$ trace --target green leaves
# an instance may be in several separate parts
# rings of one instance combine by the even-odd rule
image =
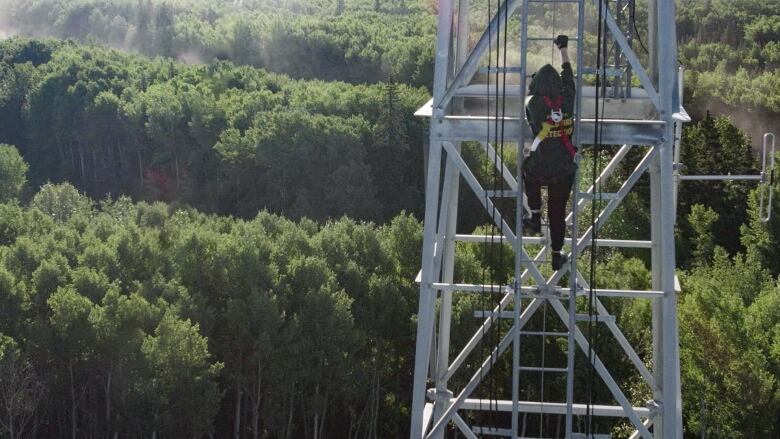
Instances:
[[[153,335],[149,335],[144,339],[141,350],[149,366],[149,380],[145,384],[156,397],[153,408],[157,418],[155,423],[167,434],[184,434],[188,436],[199,436],[212,431],[211,421],[216,413],[218,399],[220,394],[216,379],[223,366],[220,362],[211,362],[206,338],[200,335],[198,325],[186,320],[181,320],[169,312],[163,316]]]
[[[184,202],[206,211],[235,214],[248,219],[265,209],[299,218],[329,219],[345,215],[361,219],[389,219],[401,210],[420,211],[422,179],[421,150],[407,146],[422,142],[422,123],[411,115],[428,97],[426,90],[406,86],[352,85],[341,82],[301,81],[219,61],[206,65],[188,66],[164,59],[149,60],[105,49],[72,45],[30,46],[30,50],[50,51],[53,55],[42,65],[15,64],[13,53],[24,40],[0,43],[0,54],[7,50],[8,64],[0,64],[7,77],[0,84],[0,120],[20,121],[0,130],[0,139],[18,140],[20,150],[31,162],[30,180],[33,188],[50,181],[69,181],[81,191],[96,198],[125,194],[140,199]],[[41,202],[41,208],[60,222],[66,221],[70,213]],[[327,187],[341,187],[342,191],[328,191]],[[55,191],[64,197],[65,187]]]
[[[87,197],[78,192],[76,188],[69,183],[53,184],[48,183],[43,186],[33,198],[31,205],[52,218],[58,223],[63,223],[69,220],[73,216],[78,214],[85,215],[89,215],[91,211],[92,201]]]
[[[715,252],[712,266],[696,270],[681,278],[683,294],[679,309],[682,379],[687,430],[694,432],[705,429],[708,436],[741,438],[770,437],[774,425],[754,421],[759,413],[776,413],[780,406],[780,400],[775,390],[778,384],[777,370],[768,368],[768,364],[776,364],[768,353],[775,348],[767,336],[777,331],[776,319],[767,317],[767,305],[776,302],[777,288],[773,286],[768,273],[754,262],[739,255],[731,259],[720,249]],[[702,402],[705,406],[706,423],[702,424],[700,415]]]
[[[26,174],[28,170],[28,166],[17,151],[15,147],[0,143],[0,202],[4,202],[19,197],[26,182]]]

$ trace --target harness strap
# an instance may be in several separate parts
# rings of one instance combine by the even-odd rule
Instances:
[[[550,131],[553,127],[559,127],[563,120],[571,120],[571,118],[566,118],[558,122],[553,121],[549,115],[547,121],[542,124],[542,129],[537,136],[531,147],[531,151],[535,151],[540,143],[549,135]],[[571,141],[565,127],[560,127],[559,131],[561,139],[572,159],[576,156],[576,149],[571,142]],[[543,100],[548,109],[552,110],[561,109],[563,101],[563,95],[558,95],[553,101],[549,96],[541,95]]]

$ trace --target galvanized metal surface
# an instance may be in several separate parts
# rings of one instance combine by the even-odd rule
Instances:
[[[512,173],[488,141],[488,125],[503,123],[505,139],[521,149],[531,135],[522,111],[526,90],[526,74],[520,75],[520,84],[505,88],[469,85],[503,19],[494,16],[473,49],[465,50],[469,40],[461,30],[468,29],[469,2],[460,0],[456,17],[452,0],[440,1],[433,99],[416,114],[431,118],[422,267],[419,277],[420,295],[410,438],[440,438],[449,422],[467,437],[491,434],[490,427],[468,425],[460,410],[478,410],[486,406],[470,397],[500,355],[513,346],[512,398],[500,402],[501,411],[512,411],[512,423],[501,431],[519,434],[518,413],[527,412],[566,414],[566,438],[573,439],[572,418],[585,414],[585,406],[572,400],[575,345],[586,352],[590,344],[575,323],[583,317],[576,315],[574,300],[588,286],[577,267],[577,257],[591,244],[592,226],[581,235],[577,229],[576,211],[596,199],[605,204],[596,221],[596,231],[602,228],[642,175],[651,173],[651,236],[649,240],[618,240],[599,237],[595,245],[650,249],[653,266],[653,285],[650,291],[596,289],[597,315],[589,318],[605,325],[654,394],[652,407],[634,407],[596,354],[592,364],[619,406],[594,405],[594,415],[628,418],[637,430],[632,437],[655,438],[681,438],[681,420],[673,229],[676,182],[685,179],[675,171],[675,143],[679,136],[679,125],[687,116],[675,97],[677,76],[673,0],[654,0],[649,3],[651,22],[651,64],[645,71],[611,14],[605,22],[644,89],[632,91],[631,118],[611,118],[599,123],[603,143],[623,145],[603,170],[595,183],[581,197],[575,192],[572,203],[577,206],[567,220],[573,229],[565,244],[571,248],[571,264],[545,278],[537,266],[548,253],[547,237],[523,237],[521,226],[525,204],[521,174],[522,159]],[[527,375],[542,373],[533,366],[520,364],[521,336],[569,336],[566,368],[545,366],[545,372],[567,373],[565,402],[519,401],[520,371]],[[456,284],[452,281],[457,242],[488,243],[501,240],[515,249],[515,285]],[[597,297],[647,298],[653,301],[653,362],[649,368],[619,329],[619,324]],[[450,361],[450,318],[453,295],[462,291],[476,295],[490,291],[501,296],[496,307],[475,314],[484,321],[455,357]],[[501,234],[501,238],[456,234],[460,177],[475,194]],[[459,152],[461,141],[479,141],[509,189],[484,188]],[[485,340],[484,334],[501,318],[512,317],[514,324],[478,363],[478,368],[462,389],[448,389],[450,379]],[[615,192],[603,196],[601,188],[632,148],[649,146],[645,156]],[[525,331],[521,330],[544,303],[550,303],[568,331]],[[510,100],[506,113],[498,116],[471,112],[467,99],[483,100],[484,93],[504,95]],[[528,23],[528,3],[544,3],[539,0],[509,0],[502,5],[503,11],[521,10],[520,73],[524,73],[528,38],[521,38]],[[510,226],[490,198],[516,196],[514,227]],[[597,127],[593,119],[575,118],[575,142],[593,138]],[[583,107],[582,65],[578,62],[577,115]],[[525,245],[542,246],[533,259],[526,253]],[[558,285],[567,273],[574,273],[567,288]],[[582,8],[582,0],[548,0],[548,3],[576,3]],[[653,104],[652,115],[647,112],[642,101]],[[583,47],[577,44],[577,61],[582,59]],[[577,22],[582,30],[584,19],[582,13]]]

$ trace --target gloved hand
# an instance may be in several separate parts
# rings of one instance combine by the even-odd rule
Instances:
[[[554,39],[554,44],[560,49],[567,48],[568,42],[568,36],[564,35],[559,35]]]

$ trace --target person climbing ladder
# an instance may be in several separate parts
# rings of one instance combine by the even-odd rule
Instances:
[[[532,215],[522,221],[525,233],[535,235],[541,233],[541,186],[548,186],[548,216],[552,255],[552,269],[559,270],[567,260],[566,255],[561,253],[564,241],[566,208],[576,169],[574,158],[577,152],[571,140],[574,126],[572,118],[576,93],[573,73],[567,52],[568,36],[560,35],[553,40],[560,52],[562,64],[561,74],[550,64],[543,65],[533,77],[529,87],[529,97],[526,107],[526,116],[535,138],[530,147],[525,148],[525,157],[523,167],[523,179],[528,202]]]

